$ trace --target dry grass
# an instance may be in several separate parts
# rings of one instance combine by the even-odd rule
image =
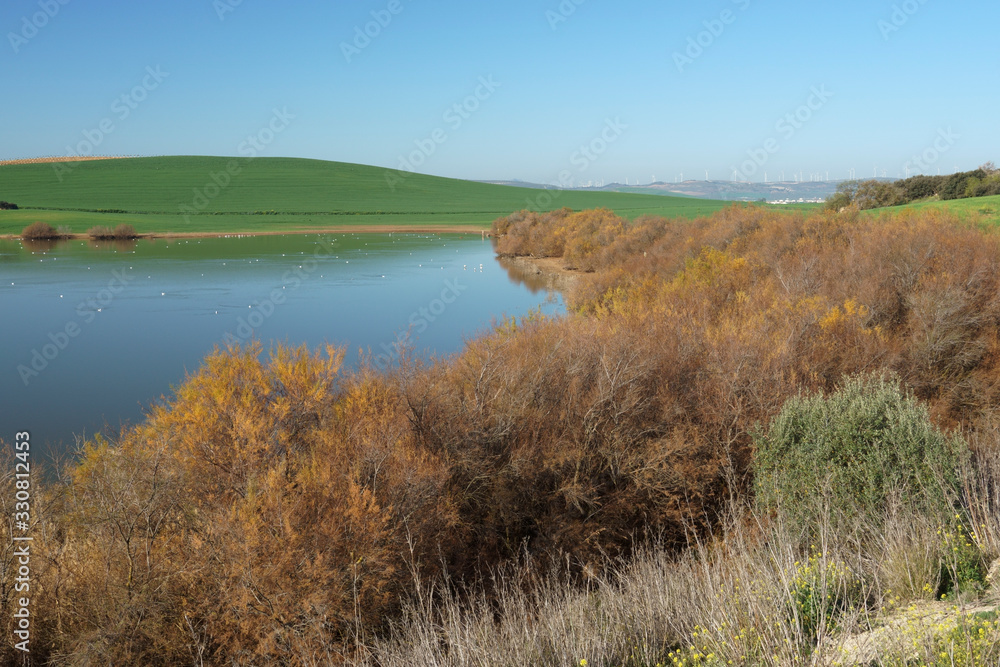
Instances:
[[[646,548],[629,561],[617,561],[582,585],[573,585],[547,568],[545,576],[530,562],[497,573],[491,594],[460,595],[454,585],[421,587],[388,638],[370,642],[358,664],[374,667],[504,665],[594,665],[644,667],[659,665],[831,665],[858,651],[857,637],[895,617],[888,632],[874,633],[884,645],[865,648],[878,665],[902,665],[906,656],[892,650],[986,655],[996,628],[987,624],[983,635],[976,634],[963,649],[952,636],[965,622],[963,613],[992,607],[972,607],[973,593],[954,595],[935,606],[934,624],[906,622],[907,616],[934,599],[947,549],[938,531],[946,518],[915,514],[903,502],[889,508],[876,530],[870,525],[849,534],[834,534],[831,525],[844,525],[835,517],[825,516],[814,544],[801,543],[799,534],[790,534],[778,516],[763,517],[735,504],[718,540],[694,543],[681,555],[659,547]],[[996,490],[1000,481],[1000,450],[993,449],[967,470],[964,480],[976,492],[966,496],[964,512],[979,518],[983,558],[997,558],[995,538],[1000,527]]]
[[[105,226],[96,226],[89,229],[87,233],[89,237],[94,240],[131,240],[139,237],[133,226],[126,224],[121,224],[113,229]]]
[[[1000,472],[1000,433],[996,429],[971,436],[972,452],[972,461],[969,469],[964,476],[964,505],[969,508],[970,525],[977,541],[986,553],[995,558],[1000,552]]]

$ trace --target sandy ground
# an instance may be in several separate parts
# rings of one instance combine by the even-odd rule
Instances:
[[[539,258],[520,256],[500,255],[498,259],[502,267],[506,269],[511,277],[522,281],[530,287],[537,289],[551,289],[567,295],[580,280],[585,280],[588,274],[577,270],[566,269],[563,258]]]
[[[575,277],[586,275],[584,272],[566,268],[562,258],[554,257],[547,257],[541,258],[526,256],[520,256],[500,255],[500,258],[513,264],[518,264],[526,268],[530,267],[540,274],[558,275],[562,276]]]
[[[816,652],[824,659],[818,664],[833,664],[842,667],[861,667],[874,664],[881,658],[890,659],[904,655],[908,660],[907,664],[915,664],[920,658],[921,647],[933,645],[935,638],[942,638],[958,625],[960,617],[997,611],[997,600],[960,606],[950,602],[917,602],[886,618],[884,625],[867,632],[840,638],[829,638]]]
[[[81,156],[77,157],[67,156],[57,156],[55,157],[48,157],[10,160],[0,160],[0,166],[26,164],[39,164],[59,162],[74,162],[100,160],[123,159],[127,156]]]

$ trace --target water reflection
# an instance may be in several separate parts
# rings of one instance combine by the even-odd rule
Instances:
[[[91,239],[88,244],[91,248],[103,250],[113,250],[123,252],[130,252],[136,249],[139,243],[138,239]]]
[[[32,439],[65,452],[77,435],[141,420],[146,407],[184,380],[214,347],[232,338],[260,340],[267,349],[273,340],[316,347],[328,342],[348,347],[348,367],[356,363],[360,352],[389,355],[402,333],[412,330],[415,355],[447,354],[459,350],[465,340],[484,332],[495,318],[521,316],[539,308],[551,316],[564,312],[559,293],[550,289],[544,277],[522,266],[512,272],[500,269],[492,246],[479,235],[387,234],[342,233],[325,235],[92,241],[80,238],[60,241],[0,241],[1,290],[5,311],[18,325],[0,328],[0,433],[33,428]]]
[[[558,272],[558,260],[541,260],[541,262],[523,257],[505,256],[497,256],[498,263],[506,272],[511,282],[516,285],[526,287],[533,295],[543,291],[549,293],[550,297],[558,293],[563,293],[569,290],[575,280],[575,276]]]
[[[88,247],[99,250],[112,250],[122,252],[133,252],[141,241],[137,238],[127,239],[89,239],[82,241],[78,239],[62,238],[52,239],[19,239],[24,249],[30,252],[49,252],[61,247],[72,244],[81,244],[85,243]]]
[[[61,244],[68,241],[65,239],[37,239],[31,240],[22,238],[21,243],[24,248],[30,252],[47,252],[52,250]]]

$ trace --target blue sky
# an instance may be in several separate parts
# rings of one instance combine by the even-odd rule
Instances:
[[[1000,39],[1000,4],[993,0],[851,0],[817,3],[752,0],[657,2],[590,0],[537,1],[373,0],[326,2],[243,0],[5,0],[0,9],[0,87],[0,159],[68,154],[92,139],[95,154],[238,155],[243,141],[267,128],[276,110],[294,117],[258,154],[303,157],[397,167],[403,158],[423,173],[470,179],[516,179],[550,183],[569,170],[573,183],[688,179],[731,178],[735,169],[750,180],[817,174],[843,179],[853,167],[858,175],[950,172],[1000,158]]]

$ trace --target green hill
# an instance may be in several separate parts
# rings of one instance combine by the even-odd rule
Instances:
[[[975,216],[983,221],[1000,226],[1000,196],[987,196],[983,197],[967,198],[943,201],[930,201],[913,203],[909,206],[916,209],[931,209],[938,208],[951,211],[963,219],[970,219]]]
[[[648,213],[670,217],[694,217],[720,210],[727,202],[626,193],[543,190],[480,183],[414,174],[361,165],[292,158],[241,158],[175,156],[63,163],[0,165],[0,199],[20,205],[21,211],[0,211],[0,233],[15,234],[32,221],[39,220],[80,233],[95,225],[133,224],[138,232],[259,232],[351,226],[474,226],[486,229],[494,219],[520,209],[552,210],[564,207],[579,209],[606,207],[629,219]]]
[[[871,212],[892,212],[904,209],[927,210],[937,209],[949,211],[963,220],[975,221],[995,226],[1000,226],[1000,195],[996,196],[991,196],[946,200],[933,199],[915,202],[899,206],[871,209]]]

